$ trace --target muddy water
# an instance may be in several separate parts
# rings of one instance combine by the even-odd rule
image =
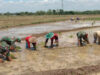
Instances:
[[[33,25],[29,26],[21,27],[11,28],[4,30],[0,31],[0,34],[2,34],[1,37],[4,36],[18,36],[22,38],[30,34],[38,34],[46,32],[48,32],[56,30],[69,30],[77,28],[86,27],[90,27],[92,23],[92,21],[84,22],[86,21],[82,22],[76,22],[78,23],[67,21],[63,21],[65,22],[59,22],[46,24],[42,24],[31,26]],[[100,22],[98,21],[97,21],[94,26],[100,26]]]
[[[33,51],[27,50],[25,48],[25,41],[22,42],[22,44],[20,44],[23,50],[21,51],[23,52],[18,52],[13,54],[16,55],[17,59],[16,59],[11,62],[6,62],[2,64],[0,64],[0,75],[23,75],[21,74],[25,75],[28,71],[28,73],[35,72],[46,71],[51,70],[62,69],[66,69],[75,68],[75,69],[80,67],[87,66],[96,65],[100,64],[100,46],[92,43],[93,41],[93,32],[97,30],[100,30],[100,26],[99,28],[87,29],[83,29],[83,31],[87,31],[85,32],[89,33],[89,39],[91,43],[91,44],[84,47],[77,47],[77,40],[76,33],[81,30],[67,32],[61,33],[59,33],[60,46],[57,48],[51,49],[47,49],[42,46],[44,46],[44,42],[45,38],[42,36],[38,38],[38,49],[37,51]],[[32,74],[28,74],[26,75],[30,75]],[[60,23],[62,23],[61,21]],[[90,73],[89,75],[91,75]]]
[[[23,75],[21,74],[25,75],[28,71],[28,73],[35,72],[44,71],[60,69],[64,69],[77,68],[85,66],[98,65],[100,62],[100,47],[97,45],[92,44],[93,39],[94,38],[90,36],[93,36],[93,31],[100,30],[100,28],[95,28],[91,29],[85,29],[83,30],[89,33],[90,42],[91,40],[91,45],[89,45],[85,47],[77,47],[76,42],[77,44],[77,38],[75,34],[80,30],[76,31],[67,32],[61,33],[59,34],[60,46],[57,48],[51,49],[47,49],[43,47],[44,43],[43,44],[44,40],[44,37],[42,37],[38,38],[38,51],[34,51],[26,50],[25,47],[25,41],[23,41],[21,45],[23,50],[21,51],[23,52],[13,53],[16,55],[17,59],[16,59],[11,62],[6,62],[0,65],[0,75]],[[26,75],[30,75],[32,74],[28,74]],[[89,75],[91,75],[90,73]],[[73,37],[70,37],[71,36]],[[39,41],[40,40],[42,41]]]

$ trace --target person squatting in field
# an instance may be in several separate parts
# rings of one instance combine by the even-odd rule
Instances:
[[[12,59],[10,55],[10,46],[4,41],[0,43],[0,63],[6,60],[9,61],[13,60]]]
[[[99,45],[100,43],[100,31],[96,31],[95,33],[94,31],[94,43],[98,42]]]
[[[50,39],[51,41],[51,46],[49,47],[53,48],[54,44],[54,39],[57,47],[58,45],[59,47],[59,42],[58,35],[55,33],[49,32],[51,33],[46,34],[45,38],[46,37],[45,43],[45,47],[47,47],[48,40]]]
[[[79,46],[84,46],[85,41],[88,45],[89,43],[88,34],[86,32],[82,31],[81,31],[77,33],[78,43]]]
[[[35,42],[37,42],[36,37],[30,36],[28,36],[25,38],[26,42],[26,48],[31,48],[30,43],[33,45],[34,50],[38,49],[36,47],[36,45],[37,43]]]
[[[12,49],[14,51],[16,47],[15,42],[21,43],[21,39],[19,38],[15,38],[13,39],[9,37],[5,36],[3,37],[2,38],[0,41],[1,42],[5,41]]]

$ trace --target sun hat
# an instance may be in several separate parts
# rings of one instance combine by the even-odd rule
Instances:
[[[20,42],[21,42],[21,39],[20,38],[16,38],[17,41]]]
[[[48,39],[52,38],[54,35],[54,33],[52,32],[49,33],[45,35],[47,36],[44,36]]]

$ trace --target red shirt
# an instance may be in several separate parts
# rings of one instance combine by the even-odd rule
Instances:
[[[25,38],[25,40],[29,40],[29,38],[33,37],[31,36],[29,36]]]
[[[50,39],[56,39],[54,38],[59,36],[57,34],[53,34],[55,35]]]

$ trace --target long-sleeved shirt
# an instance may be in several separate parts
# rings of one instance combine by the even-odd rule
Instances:
[[[87,35],[87,33],[83,31],[81,31],[77,33],[77,37],[80,38],[85,37],[83,36]]]
[[[12,45],[15,43],[16,39],[13,40],[9,37],[6,36],[4,37],[0,40],[1,42],[5,41],[7,44],[11,46]]]
[[[96,34],[100,39],[100,31],[95,31],[94,34]]]

